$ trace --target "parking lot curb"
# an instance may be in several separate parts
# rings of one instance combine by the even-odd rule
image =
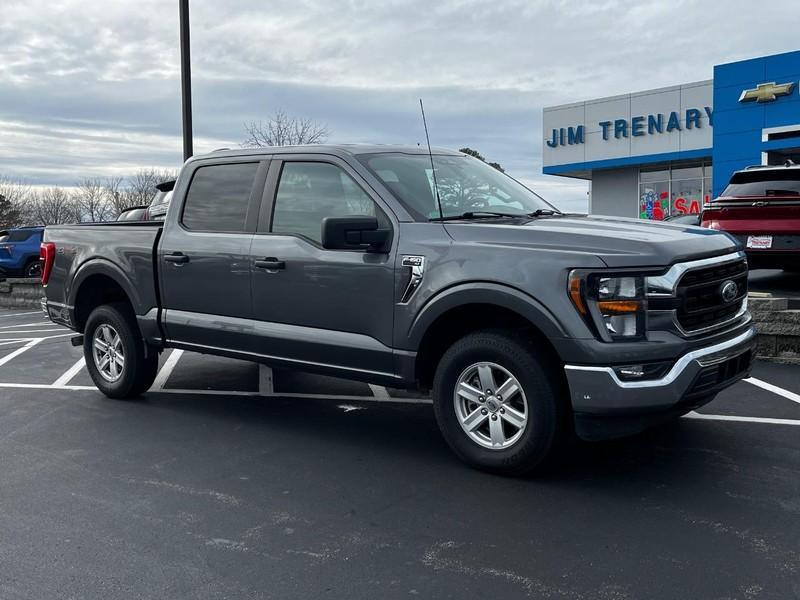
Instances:
[[[789,364],[800,364],[800,299],[794,298],[780,298],[767,295],[750,295],[748,303],[758,334],[757,356],[764,359]]]
[[[38,279],[22,279],[12,278],[0,281],[0,308],[40,308],[43,291],[41,283]]]

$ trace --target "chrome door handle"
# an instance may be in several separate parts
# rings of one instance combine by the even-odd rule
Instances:
[[[285,261],[282,261],[272,257],[256,260],[254,264],[258,268],[269,270],[274,270],[285,269],[286,265]]]
[[[181,264],[189,262],[189,257],[180,252],[177,252],[164,256],[164,260],[172,263]]]

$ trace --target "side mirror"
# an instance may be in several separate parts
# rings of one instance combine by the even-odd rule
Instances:
[[[356,249],[381,250],[389,240],[391,231],[387,229],[379,229],[378,218],[370,216],[346,216],[342,217],[325,217],[322,221],[322,246],[327,249]]]

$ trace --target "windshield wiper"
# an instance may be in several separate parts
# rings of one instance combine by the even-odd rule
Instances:
[[[562,213],[555,211],[551,209],[538,209],[533,212],[528,214],[527,216],[535,218],[543,216],[551,216]]]
[[[506,217],[513,218],[528,217],[529,215],[522,213],[511,213],[492,211],[481,211],[470,211],[455,215],[440,217],[434,217],[429,219],[429,221],[462,220],[467,220],[487,218],[498,217]]]
[[[484,210],[464,212],[459,215],[454,215],[442,217],[435,217],[428,219],[431,221],[459,220],[468,220],[498,217],[515,218],[536,218],[546,216],[560,215],[562,213],[549,209],[538,209],[530,213],[509,213],[497,211],[486,211]]]

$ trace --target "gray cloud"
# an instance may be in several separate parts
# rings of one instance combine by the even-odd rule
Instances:
[[[585,207],[586,183],[541,176],[541,108],[547,105],[709,78],[714,64],[796,48],[792,2],[782,1],[758,5],[743,1],[719,2],[640,2],[613,0],[599,2],[442,0],[434,4],[421,0],[366,1],[277,0],[273,2],[192,0],[192,34],[196,151],[239,144],[245,121],[266,117],[277,108],[328,123],[334,142],[416,143],[423,141],[417,99],[424,97],[434,144],[449,147],[472,146],[568,209]],[[0,173],[24,177],[36,184],[72,184],[78,176],[127,173],[141,166],[174,167],[181,162],[176,3],[150,0],[132,2],[91,0],[6,2],[0,27]],[[752,35],[764,23],[770,23],[770,36]]]

